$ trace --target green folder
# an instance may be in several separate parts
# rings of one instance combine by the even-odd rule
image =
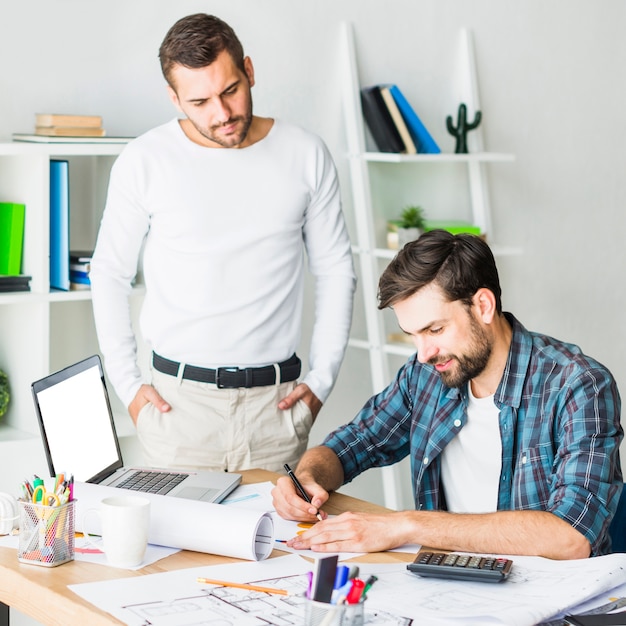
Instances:
[[[446,230],[452,234],[462,234],[464,233],[477,235],[481,234],[479,227],[464,221],[446,220],[426,220],[426,224],[425,231],[428,231],[438,229]]]
[[[25,211],[25,205],[14,203],[0,203],[0,275],[20,275],[21,268],[24,233]]]

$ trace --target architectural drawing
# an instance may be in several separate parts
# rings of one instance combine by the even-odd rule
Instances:
[[[307,576],[297,575],[254,581],[250,581],[252,584],[287,590],[292,595],[284,596],[233,588],[208,585],[201,585],[196,594],[171,600],[125,605],[123,609],[131,613],[137,618],[131,622],[143,626],[300,626],[304,619],[304,596],[308,583]],[[412,626],[413,619],[395,616],[383,611],[368,611],[366,606],[364,626]]]

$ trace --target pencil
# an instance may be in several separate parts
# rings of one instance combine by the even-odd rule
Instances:
[[[207,584],[219,585],[220,586],[236,588],[248,590],[268,593],[289,596],[289,592],[285,590],[254,585],[232,582],[210,579],[202,577],[198,577],[196,582]]]

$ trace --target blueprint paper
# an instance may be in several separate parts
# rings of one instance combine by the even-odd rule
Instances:
[[[307,572],[311,570],[311,563],[294,554],[258,562],[227,564],[187,569],[129,579],[72,585],[68,587],[83,598],[130,626],[197,626],[201,624],[225,626],[301,626],[304,622],[305,592],[308,586]],[[289,591],[292,595],[284,596],[215,585],[197,583],[197,576],[235,582],[251,582]],[[378,609],[366,618],[366,626],[410,626],[412,621]]]
[[[362,577],[377,574],[378,580],[368,594],[365,606],[365,626],[472,625],[531,626],[562,613],[588,599],[599,597],[604,601],[607,591],[618,588],[626,582],[626,553],[606,556],[572,561],[558,561],[536,557],[513,556],[514,568],[507,582],[495,584],[421,578],[408,572],[405,564],[359,563]],[[303,624],[303,598],[299,595],[306,586],[306,573],[312,565],[298,556],[291,555],[258,562],[228,564],[187,569],[133,578],[71,585],[72,591],[131,626],[182,626],[213,623],[257,626]],[[228,581],[249,583],[289,590],[296,595],[287,597],[224,587],[198,584],[198,575]]]

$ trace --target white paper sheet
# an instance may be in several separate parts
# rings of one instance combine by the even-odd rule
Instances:
[[[626,554],[616,554],[574,561],[556,561],[534,557],[514,557],[514,570],[507,582],[495,584],[421,578],[408,572],[404,564],[360,564],[362,578],[375,573],[379,579],[368,593],[365,608],[366,624],[380,626],[404,624],[455,625],[499,624],[509,626],[530,626],[563,612],[587,599],[598,597],[626,582]],[[254,563],[241,563],[202,567],[128,579],[71,585],[70,589],[85,599],[130,625],[140,626],[148,621],[157,626],[179,626],[203,623],[230,623],[239,625],[302,624],[302,606],[297,597],[286,597],[222,587],[200,585],[195,578],[202,576],[228,581],[254,583],[298,593],[306,584],[305,572],[312,566],[301,558],[292,555]]]
[[[260,511],[266,511],[271,514],[274,526],[274,533],[275,549],[296,554],[307,558],[316,559],[320,557],[321,553],[310,550],[296,550],[287,546],[284,542],[296,536],[303,528],[299,522],[284,519],[276,513],[273,503],[271,492],[274,486],[270,481],[265,482],[239,486],[220,504],[224,506],[240,508],[248,508]],[[338,554],[340,561],[355,557],[365,553],[343,552]],[[418,552],[410,548],[406,550],[397,549],[399,551]],[[327,556],[332,553],[323,553]]]
[[[226,497],[220,504],[226,506],[237,508],[243,508],[265,512],[274,510],[273,501],[271,493],[274,486],[269,480],[261,483],[245,484],[241,484]]]
[[[306,526],[296,521],[286,520],[281,517],[274,510],[271,514],[274,523],[275,533],[275,548],[279,550],[292,553],[304,557],[316,559],[322,556],[328,556],[336,553],[341,561],[366,554],[362,552],[326,552],[322,553],[303,549],[297,550],[286,545],[285,541],[294,537],[305,530]]]
[[[102,551],[94,552],[93,547],[84,537],[78,536],[75,539],[75,551],[74,560],[78,561],[82,561],[113,567],[107,562],[105,554]],[[180,549],[148,544],[142,563],[134,567],[120,568],[121,569],[137,570],[176,553]],[[19,535],[7,535],[5,536],[0,536],[0,547],[7,547],[17,550],[19,545]]]
[[[240,563],[194,568],[130,579],[73,585],[69,588],[83,598],[130,626],[142,626],[148,623],[154,626],[196,626],[203,624],[226,626],[293,626],[304,624],[304,594],[308,585],[306,573],[311,570],[311,563],[295,555],[291,555],[253,563]],[[198,576],[239,583],[254,582],[265,586],[289,591],[290,597],[196,582]],[[383,611],[378,610],[366,616],[367,626],[407,626],[412,622]]]
[[[152,494],[140,494],[151,500],[150,525],[147,541],[152,544],[250,560],[263,560],[269,556],[274,546],[274,528],[270,514],[256,510],[228,507],[222,505]],[[98,508],[101,499],[123,493],[137,495],[137,492],[87,483],[77,482],[74,486],[74,496],[77,501],[75,521],[77,532],[83,532],[83,519],[88,509]],[[88,529],[90,533],[99,534],[99,517],[91,514],[88,519]]]

